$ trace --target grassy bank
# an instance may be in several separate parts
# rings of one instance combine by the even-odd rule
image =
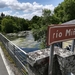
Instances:
[[[5,48],[1,42],[0,41],[0,45],[6,58],[10,61],[9,62],[15,66],[16,66],[14,61],[11,57],[8,52]]]

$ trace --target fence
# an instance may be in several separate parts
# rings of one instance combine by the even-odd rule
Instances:
[[[28,73],[27,66],[26,68],[27,64],[26,60],[27,56],[27,53],[14,44],[3,35],[0,33],[0,40],[3,44],[6,49],[15,62],[16,65],[19,69],[23,75],[27,75]]]

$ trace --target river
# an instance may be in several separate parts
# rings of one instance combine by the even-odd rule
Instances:
[[[37,50],[40,48],[40,42],[35,41],[31,31],[28,31],[28,35],[25,37],[20,37],[15,39],[10,42],[12,42],[19,47],[27,52],[27,53],[30,52]]]

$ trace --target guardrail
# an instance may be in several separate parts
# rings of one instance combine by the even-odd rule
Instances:
[[[15,62],[15,63],[23,75],[27,75],[28,73],[27,66],[26,68],[27,64],[27,60],[26,62],[27,58],[27,53],[14,44],[3,35],[0,33],[0,40],[3,44],[6,49]]]
[[[27,53],[18,47],[9,40],[3,35],[0,33],[0,40],[3,44],[10,55],[14,60],[17,66],[20,70],[23,75],[48,75],[48,67],[49,61],[50,49],[37,50],[37,51]],[[68,73],[73,73],[75,75],[75,53],[72,52],[65,49],[61,49],[61,48],[56,47],[54,48],[55,50],[53,60],[53,65],[52,72],[53,74],[51,75],[68,75]]]

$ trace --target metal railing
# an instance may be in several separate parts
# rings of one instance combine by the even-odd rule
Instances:
[[[0,41],[1,41],[8,52],[13,59],[16,65],[19,69],[23,75],[27,75],[28,71],[26,65],[27,67],[26,57],[27,59],[27,53],[14,44],[3,35],[0,33]]]

